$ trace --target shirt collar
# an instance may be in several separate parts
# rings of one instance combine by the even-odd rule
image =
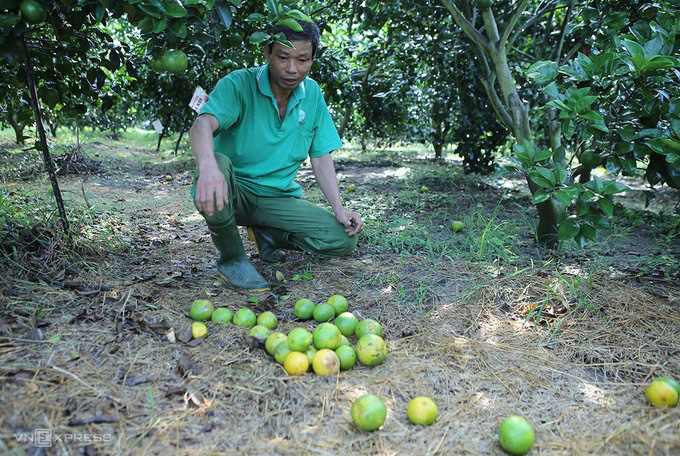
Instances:
[[[261,67],[260,68],[257,73],[256,78],[259,91],[264,95],[269,97],[275,101],[275,98],[271,89],[269,75],[269,66],[268,64]],[[305,79],[293,90],[292,95],[297,101],[301,100],[305,97],[306,93],[305,84]]]

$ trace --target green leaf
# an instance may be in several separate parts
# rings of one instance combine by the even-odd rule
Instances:
[[[673,118],[672,120],[671,118],[671,127],[676,137],[680,138],[680,119]]]
[[[172,20],[168,25],[171,31],[179,38],[183,39],[187,37],[188,33],[187,28],[185,24],[182,20]]]
[[[572,194],[571,196],[568,192],[563,189],[554,193],[554,195],[563,205],[568,206],[572,203],[573,199]]]
[[[544,167],[537,167],[536,170],[539,174],[547,180],[554,186],[556,181],[555,176],[552,170]]]
[[[299,10],[295,9],[294,9],[287,12],[287,15],[300,20],[307,22],[313,22],[313,20],[308,16]]]
[[[544,60],[536,62],[529,67],[526,72],[526,77],[535,83],[542,85],[546,84],[552,81],[557,74],[557,70],[558,66],[556,62]]]
[[[553,154],[553,151],[549,149],[543,149],[537,153],[535,157],[535,161],[539,162],[551,158]]]
[[[582,223],[581,226],[581,234],[587,239],[592,241],[596,241],[597,237],[597,229],[592,225],[588,223]]]
[[[187,15],[187,11],[181,3],[177,0],[164,0],[164,4],[166,11],[166,16],[176,18],[183,17]]]
[[[314,277],[315,276],[311,273],[308,272],[302,275],[302,279],[308,281],[313,279]]]
[[[678,151],[680,151],[680,142],[672,139],[666,138],[657,138],[650,141],[646,144],[655,151],[663,155],[664,155]]]
[[[276,14],[278,14],[278,2],[277,4],[276,0],[266,0],[267,7],[270,12]]]
[[[260,44],[266,41],[270,38],[270,35],[263,32],[258,31],[250,35],[249,39],[250,43],[255,44],[255,45]]]
[[[613,215],[613,203],[607,198],[602,198],[597,201],[598,206],[606,215],[611,216]]]
[[[603,117],[600,113],[590,110],[592,111],[587,111],[578,115],[579,117],[584,119],[589,120],[600,123],[601,123],[605,122]]]
[[[53,343],[57,343],[61,341],[61,336],[60,334],[56,334],[54,335],[48,339],[47,338],[47,342]]]
[[[548,106],[546,107],[559,109],[567,112],[571,112],[572,110],[573,109],[563,102],[559,100],[552,100],[545,105]]]
[[[536,153],[533,144],[529,141],[525,140],[521,143],[516,143],[513,147],[515,154],[520,161],[524,164],[530,164],[534,162]]]
[[[539,204],[544,202],[550,199],[550,194],[541,189],[539,189],[533,196],[531,201],[535,204]]]
[[[222,2],[216,3],[216,9],[219,17],[222,22],[228,30],[231,26],[233,21],[231,9],[229,5]]]
[[[666,160],[669,164],[674,165],[677,163],[680,163],[680,155],[673,153],[671,153],[666,156]]]
[[[251,13],[245,20],[248,22],[257,22],[261,21],[265,19],[265,16],[259,13]]]
[[[635,135],[635,131],[632,126],[627,126],[617,130],[617,132],[623,141],[631,142],[634,139]]]
[[[287,27],[297,32],[302,32],[303,30],[302,26],[294,19],[290,18],[286,18],[277,22],[276,25],[279,25]]]
[[[608,181],[604,183],[604,187],[601,193],[603,195],[608,195],[620,193],[625,191],[629,189],[626,185],[613,181]]]
[[[248,302],[254,303],[258,303],[259,301],[260,300],[256,297],[250,297],[248,300]]]
[[[641,45],[634,41],[626,39],[620,41],[632,58],[633,57],[643,58],[645,57],[645,53],[644,49]]]
[[[545,176],[543,171],[539,171],[539,169],[544,170],[548,168],[535,168],[529,171],[529,177],[531,181],[540,187],[551,189],[555,186],[555,178],[552,174],[552,171],[548,170],[552,179],[552,180]]]
[[[4,28],[11,29],[21,21],[21,15],[19,14],[14,15],[10,14],[2,14],[0,17],[0,28]]]
[[[565,168],[561,163],[557,162],[556,164],[555,162],[555,168],[553,172],[555,176],[556,182],[559,183],[563,184],[567,181],[568,175],[568,174]]]
[[[573,218],[568,218],[559,223],[558,231],[558,239],[561,241],[565,241],[574,238],[578,234],[580,230],[580,226],[578,222]]]
[[[97,21],[97,22],[101,22],[105,16],[106,14],[106,7],[102,5],[98,5],[95,10],[95,17]]]
[[[239,7],[242,5],[242,0],[229,0],[229,2],[233,5],[238,8]]]
[[[579,112],[587,108],[597,100],[597,96],[585,96],[581,98],[572,103],[570,103],[573,107],[573,111],[578,112]]]
[[[161,19],[166,11],[161,4],[155,5],[143,4],[139,4],[139,7],[144,13],[157,19]]]

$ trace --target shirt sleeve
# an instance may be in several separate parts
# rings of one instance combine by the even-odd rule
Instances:
[[[221,79],[213,90],[209,95],[208,102],[204,105],[199,114],[211,114],[218,120],[219,126],[218,130],[214,134],[216,135],[225,129],[227,129],[237,122],[240,115],[241,106],[239,94],[234,81],[229,76]]]
[[[317,106],[315,119],[313,128],[314,134],[309,154],[310,158],[317,158],[342,147],[343,145],[321,92],[317,85]]]

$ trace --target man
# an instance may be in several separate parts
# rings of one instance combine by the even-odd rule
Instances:
[[[197,162],[197,178],[192,189],[195,205],[206,221],[213,241],[220,254],[217,264],[218,273],[233,287],[253,291],[266,290],[270,285],[249,262],[244,252],[237,225],[246,226],[264,262],[280,262],[285,260],[283,249],[296,249],[331,256],[345,255],[354,249],[363,224],[360,215],[344,208],[340,198],[331,152],[342,145],[317,83],[307,78],[319,41],[319,28],[314,24],[300,21],[303,31],[297,32],[285,27],[275,27],[271,35],[282,32],[293,45],[292,49],[277,43],[266,45],[264,51],[267,63],[264,67],[235,71],[219,81],[189,132],[191,146]],[[302,199],[302,189],[294,180],[300,165],[309,156],[317,183],[333,209],[334,214]]]

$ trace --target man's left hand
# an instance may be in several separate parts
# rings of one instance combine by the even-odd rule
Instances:
[[[363,222],[359,214],[355,212],[349,212],[343,207],[336,211],[336,218],[339,223],[345,226],[345,231],[349,236],[353,236],[357,234],[362,231],[363,227]]]

